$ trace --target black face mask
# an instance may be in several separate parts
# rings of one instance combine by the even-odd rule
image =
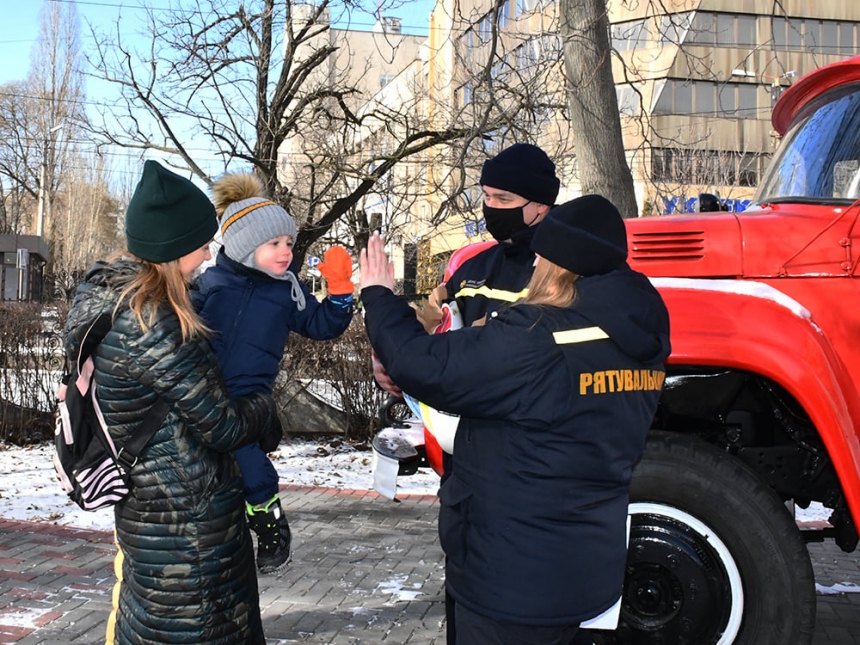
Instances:
[[[498,241],[503,241],[511,239],[515,233],[527,229],[529,225],[524,220],[524,216],[523,207],[529,203],[519,207],[503,209],[483,205],[483,213],[487,231]]]

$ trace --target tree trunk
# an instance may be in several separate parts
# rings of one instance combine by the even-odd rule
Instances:
[[[609,27],[605,0],[560,0],[561,26],[560,32],[563,41],[568,103],[576,147],[577,164],[583,194],[601,194],[615,204],[624,217],[638,217],[638,211],[631,172],[626,160],[611,64],[611,53],[609,47]]]

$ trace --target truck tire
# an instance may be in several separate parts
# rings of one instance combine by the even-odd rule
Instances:
[[[808,551],[795,522],[778,496],[741,461],[693,437],[652,431],[644,455],[634,472],[630,494],[631,529],[620,621],[615,632],[595,632],[595,642],[604,645],[786,645],[809,645],[814,631],[816,604],[814,576]]]

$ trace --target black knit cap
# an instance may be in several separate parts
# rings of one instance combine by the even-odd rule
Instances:
[[[507,148],[483,164],[479,185],[512,192],[530,201],[552,206],[557,198],[561,182],[555,175],[555,165],[543,150],[536,146],[529,144],[518,143]]]
[[[205,193],[188,180],[166,169],[156,162],[150,160],[145,162],[143,172],[128,206],[126,216],[126,228],[127,248],[135,256],[154,263],[162,263],[178,259],[202,247],[213,238],[218,226],[215,208]]]
[[[622,266],[626,260],[628,253],[626,230],[624,222],[618,209],[605,198],[599,195],[584,195],[553,208],[538,226],[531,244],[531,249],[537,254],[566,269],[581,276],[597,275],[607,273]]]

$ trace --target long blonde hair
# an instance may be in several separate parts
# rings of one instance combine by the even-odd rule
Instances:
[[[123,303],[127,301],[128,307],[137,317],[145,332],[153,325],[159,306],[165,302],[175,312],[179,319],[183,342],[197,336],[205,336],[209,331],[195,311],[188,295],[188,282],[180,270],[179,260],[160,263],[154,263],[144,260],[140,260],[144,268],[124,284],[114,315]]]
[[[543,257],[539,257],[533,274],[528,286],[528,293],[523,302],[527,304],[540,305],[548,305],[561,308],[569,308],[576,299],[576,291],[575,282],[580,276],[550,261]]]

